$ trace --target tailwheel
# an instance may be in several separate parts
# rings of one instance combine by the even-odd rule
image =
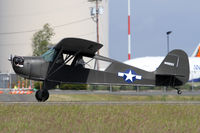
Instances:
[[[177,94],[180,95],[182,94],[182,91],[179,89],[177,89]]]
[[[49,98],[49,94],[48,90],[44,89],[40,90],[38,90],[35,94],[35,96],[38,102],[44,102]]]

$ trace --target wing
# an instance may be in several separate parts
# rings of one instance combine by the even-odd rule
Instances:
[[[78,38],[66,38],[62,40],[55,46],[55,49],[59,51],[62,50],[63,52],[64,53],[73,55],[77,53],[77,52],[83,56],[92,57],[94,57],[96,52],[104,45],[98,43],[87,40],[82,39]]]

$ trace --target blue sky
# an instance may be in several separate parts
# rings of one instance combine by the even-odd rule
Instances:
[[[147,56],[165,56],[167,53],[167,44],[166,31],[174,31],[170,36],[170,50],[175,49],[181,49],[185,51],[190,56],[194,50],[200,42],[200,0],[131,0],[131,20],[132,46],[131,50],[132,54],[132,58]],[[128,57],[127,53],[128,49],[128,44],[127,11],[127,6],[128,0],[110,0],[109,3],[110,10],[109,11],[109,54],[111,58],[116,59],[120,61],[125,61]]]

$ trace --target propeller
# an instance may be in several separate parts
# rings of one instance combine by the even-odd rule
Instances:
[[[12,61],[13,57],[12,58],[12,53],[8,59],[10,61]]]
[[[24,62],[24,58],[20,56],[14,56],[14,58],[12,60],[14,65],[18,67],[23,67]]]

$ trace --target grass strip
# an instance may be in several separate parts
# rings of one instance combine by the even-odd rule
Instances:
[[[174,95],[170,95],[148,96],[144,96],[126,95],[122,95],[104,94],[51,94],[49,100],[47,101],[200,101],[200,96],[192,96]]]
[[[164,105],[160,104],[134,105],[46,105],[40,104],[34,105],[12,104],[0,104],[0,132],[4,133],[5,132],[10,133],[17,132],[21,133],[25,132],[27,133],[44,132],[53,133],[57,132],[62,133],[134,133],[173,133],[175,132],[180,133],[184,132],[191,133],[200,133],[200,105]]]

